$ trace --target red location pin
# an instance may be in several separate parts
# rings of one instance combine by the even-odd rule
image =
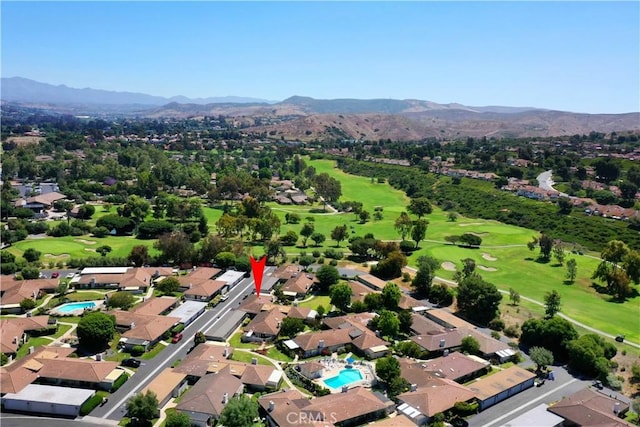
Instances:
[[[256,292],[256,296],[260,294],[261,285],[264,271],[266,263],[266,256],[263,256],[260,260],[256,261],[251,255],[250,259],[254,280],[254,284]]]

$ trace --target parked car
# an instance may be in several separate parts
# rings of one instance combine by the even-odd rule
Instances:
[[[221,301],[226,301],[228,299],[229,295],[227,294],[223,295],[222,294]]]
[[[598,380],[595,380],[592,385],[596,388],[602,390],[603,388],[602,382]]]
[[[51,278],[55,278],[54,279],[59,277],[59,273],[58,272],[54,272],[51,274]]]
[[[172,343],[178,343],[183,338],[183,334],[181,333],[177,333],[179,334],[174,335],[172,339]]]
[[[75,273],[71,272],[72,273],[68,273],[66,276],[66,278],[71,279],[75,276]]]
[[[615,341],[619,342],[623,342],[625,338],[625,336],[623,335],[619,335],[615,337]]]
[[[141,365],[141,361],[137,359],[133,358],[122,359],[121,365],[124,366],[136,368],[140,366]]]

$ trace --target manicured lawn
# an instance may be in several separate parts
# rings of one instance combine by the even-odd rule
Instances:
[[[230,337],[228,341],[231,347],[234,348],[250,349],[254,349],[258,348],[261,344],[251,343],[244,343],[241,341],[242,331],[238,331]]]
[[[268,350],[267,355],[269,357],[273,359],[287,362],[291,362],[293,359],[280,351],[280,350],[275,347],[273,347]]]
[[[311,309],[316,310],[319,305],[324,305],[326,312],[330,311],[331,307],[332,307],[329,296],[314,296],[313,298],[307,301],[298,303],[299,307],[306,307]]]
[[[252,363],[251,362],[253,358],[257,358],[258,364],[273,366],[271,362],[263,357],[257,354],[243,351],[234,351],[231,357],[231,361],[232,360],[248,363]]]
[[[83,236],[46,237],[41,239],[30,239],[17,242],[7,249],[16,256],[21,256],[27,248],[34,248],[40,251],[43,255],[41,259],[43,263],[63,261],[69,258],[81,258],[91,256],[100,256],[95,252],[95,248],[104,245],[110,246],[113,250],[107,256],[114,257],[125,257],[130,253],[132,248],[137,245],[144,245],[149,247],[150,254],[158,254],[157,250],[153,246],[154,240],[140,240],[130,236],[110,236],[102,238],[96,238],[89,235]]]
[[[58,322],[67,323],[71,323],[78,324],[81,319],[81,317],[77,316],[59,316],[55,318],[57,318]]]
[[[159,354],[160,352],[166,348],[166,346],[161,343],[158,343],[149,351],[145,353],[141,356],[141,360],[142,359],[148,360],[153,358]]]
[[[46,337],[34,337],[29,339],[26,343],[22,345],[16,354],[16,358],[20,358],[26,356],[29,351],[29,347],[33,346],[36,350],[38,347],[45,346],[53,342],[52,340]]]
[[[64,297],[70,301],[75,302],[91,301],[98,300],[104,300],[106,292],[86,291],[81,291],[79,292],[75,292],[63,295]]]
[[[58,327],[57,332],[54,334],[50,336],[53,338],[59,338],[72,328],[72,326],[70,325],[65,325],[59,324]]]

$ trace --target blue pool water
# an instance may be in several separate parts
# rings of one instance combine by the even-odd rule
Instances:
[[[86,308],[93,308],[97,305],[93,302],[79,302],[75,303],[69,303],[62,305],[55,310],[61,313],[69,313],[78,310],[83,310]]]
[[[324,383],[328,386],[332,388],[339,388],[341,387],[363,379],[362,375],[360,371],[356,369],[345,369],[340,371],[339,375],[324,380]]]

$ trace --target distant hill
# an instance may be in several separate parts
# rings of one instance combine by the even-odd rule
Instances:
[[[450,139],[469,136],[478,137],[539,137],[584,134],[594,131],[608,133],[614,131],[640,131],[640,113],[616,114],[583,114],[526,107],[492,106],[466,106],[458,103],[442,104],[429,101],[412,99],[317,99],[301,96],[293,96],[280,102],[274,102],[253,98],[228,97],[191,99],[180,96],[166,98],[138,93],[72,88],[41,83],[18,77],[2,79],[1,101],[44,110],[70,114],[107,114],[111,116],[129,116],[153,118],[169,117],[184,118],[208,115],[223,115],[232,117],[247,130],[280,138],[304,140],[337,138],[354,139],[371,139],[418,140],[430,137]]]
[[[274,102],[255,98],[237,97],[233,96],[201,98],[192,99],[182,96],[177,96],[170,98],[131,92],[119,92],[86,88],[82,89],[72,88],[65,85],[53,85],[19,77],[1,78],[1,87],[0,100],[24,103],[51,104],[106,105],[110,106],[117,105],[159,106],[174,102],[200,104],[219,103],[253,103],[258,102],[265,103]]]

